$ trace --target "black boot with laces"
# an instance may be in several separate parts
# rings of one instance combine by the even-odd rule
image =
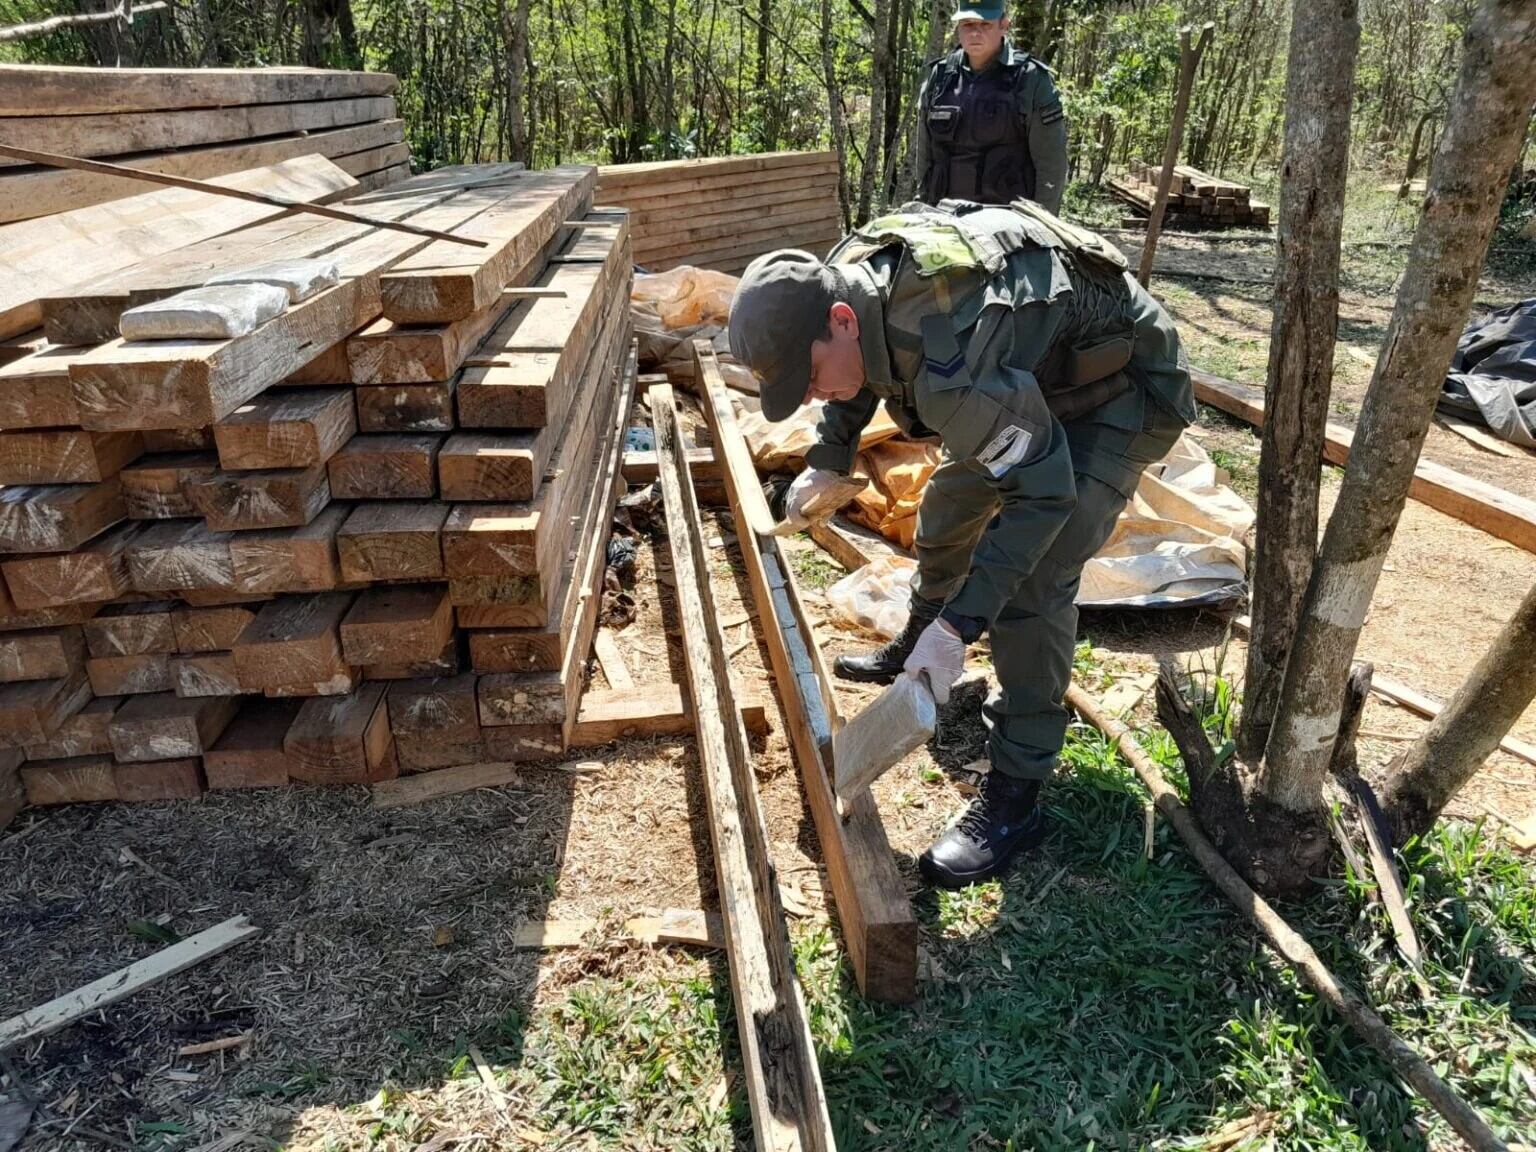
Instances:
[[[948,889],[957,889],[989,879],[1003,871],[1015,854],[1036,846],[1043,840],[1045,829],[1043,814],[1037,802],[1042,782],[1012,778],[993,771],[983,778],[979,795],[972,800],[966,812],[919,859],[920,872],[931,884]]]
[[[834,662],[834,671],[838,677],[849,681],[889,684],[901,673],[923,630],[937,618],[943,608],[943,602],[922,599],[913,594],[908,622],[899,635],[885,645],[866,655],[858,656],[840,656]]]

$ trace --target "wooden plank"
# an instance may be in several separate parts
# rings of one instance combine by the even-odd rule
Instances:
[[[80,757],[27,763],[21,767],[21,779],[28,803],[37,807],[67,804],[116,801],[119,797],[112,758],[108,755],[85,755]]]
[[[284,738],[284,751],[288,760],[291,780],[321,784],[368,783],[391,777],[389,751],[391,736],[387,709],[384,704],[386,685],[369,682],[350,695],[307,700]]]
[[[603,192],[610,194],[638,185],[653,186],[665,179],[683,186],[694,186],[727,175],[739,178],[792,166],[814,163],[836,168],[836,152],[824,150],[814,152],[794,151],[748,154],[739,156],[657,161],[603,166],[600,170],[600,185]]]
[[[1433,462],[1420,458],[1410,488],[1411,498],[1528,551],[1536,552],[1536,502]],[[1264,396],[1261,390],[1191,369],[1197,399],[1261,427],[1264,413]],[[1353,430],[1339,425],[1328,424],[1323,458],[1339,467],[1347,465]]]
[[[183,189],[160,189],[112,202],[45,217],[0,229],[0,260],[12,274],[0,286],[0,335],[12,336],[42,323],[41,297],[69,292],[74,287],[108,277],[128,266],[215,235],[251,225],[280,215],[279,209]],[[352,178],[324,157],[305,155],[273,165],[214,178],[211,183],[307,202],[326,199],[356,184]],[[19,427],[14,421],[0,418],[0,427]]]
[[[14,604],[28,611],[115,600],[129,593],[132,588],[126,561],[127,548],[141,530],[138,524],[124,524],[111,529],[72,552],[7,559],[0,567]]]
[[[332,504],[319,513],[309,524],[299,527],[237,533],[229,544],[237,588],[243,592],[265,595],[334,590],[340,581],[336,537],[352,510],[349,504]]]
[[[388,686],[387,705],[402,772],[419,772],[472,763],[483,758],[476,692],[477,676],[466,674],[449,677],[400,681]]]
[[[331,494],[338,500],[429,500],[437,495],[436,460],[443,441],[442,435],[412,434],[356,435],[330,459],[328,466]]]
[[[116,478],[93,484],[77,485],[13,486],[0,488],[0,553],[61,552],[73,550],[125,518],[126,510]]]
[[[74,114],[158,111],[391,95],[398,85],[393,74],[301,68],[133,68],[66,67],[56,65],[0,64],[0,116],[55,115],[61,107]]]
[[[338,629],[353,601],[350,593],[336,592],[304,596],[283,596],[265,605],[235,644],[234,651],[242,685],[249,690],[307,690],[296,694],[329,695],[349,691],[353,679],[342,654]]]
[[[49,114],[5,119],[2,123],[8,139],[26,141],[27,148],[78,157],[105,157],[137,152],[164,151],[206,144],[292,134],[296,132],[321,130],[395,118],[395,101],[389,95],[159,112],[152,116],[118,112],[78,115]]]
[[[800,198],[810,194],[827,193],[836,198],[836,165],[816,163],[783,167],[745,182],[734,180],[707,181],[685,185],[669,182],[636,185],[621,192],[607,185],[603,169],[599,169],[599,181],[596,199],[599,204],[628,209],[638,239],[655,216],[669,217],[759,206],[766,203]]]
[[[365,148],[385,145],[402,138],[403,122],[397,119],[309,134],[116,157],[112,163],[140,170],[190,178],[208,178],[311,154],[337,158],[337,166],[346,171],[345,156]],[[22,221],[142,193],[144,183],[130,178],[59,169],[25,167],[0,173],[0,186],[9,194],[0,199],[0,223]]]
[[[83,625],[82,629],[91,657],[106,657],[155,653],[168,653],[176,651],[176,641],[171,615],[174,605],[171,601],[149,602],[141,601],[107,606]]]
[[[68,374],[68,367],[79,354],[79,350],[45,346],[0,364],[0,428],[11,429],[46,428],[77,425],[81,419]]]
[[[624,480],[631,486],[642,486],[654,482],[658,477],[658,461],[655,451],[635,450],[625,450],[622,466]],[[695,481],[720,481],[723,472],[714,456],[713,449],[708,447],[690,447],[686,454],[690,469]]]
[[[167,692],[173,691],[175,682],[171,670],[171,655],[162,653],[143,654],[90,658],[84,663],[92,692],[99,696],[126,696]]]
[[[435,799],[489,787],[497,787],[517,782],[520,777],[520,768],[517,764],[495,762],[463,765],[406,777],[373,788],[374,807],[384,809],[409,806]]]
[[[85,659],[85,642],[79,627],[64,627],[55,629],[29,630],[14,632],[0,636],[0,683],[14,683],[27,681],[50,680],[68,676],[82,667]]]
[[[441,536],[450,508],[444,503],[402,503],[398,504],[360,504],[354,508],[336,538],[341,579],[345,582],[436,580],[444,578]]]
[[[151,524],[127,548],[129,571],[135,590],[145,593],[182,592],[193,590],[234,592],[237,588],[231,552],[232,533],[211,531],[202,522],[174,520]]]
[[[391,664],[434,660],[454,636],[453,612],[444,586],[418,584],[372,588],[360,593],[339,628],[344,658],[353,665]]]
[[[198,452],[212,452],[215,446],[211,427],[149,429],[143,430],[146,451],[152,454],[168,454]]]
[[[306,468],[327,462],[356,433],[356,416],[351,391],[340,389],[271,390],[246,403],[212,427],[221,469],[233,470]]]
[[[183,698],[170,693],[132,696],[117,710],[109,726],[109,734],[117,761],[129,763],[172,760],[200,756],[225,728],[237,710],[237,701],[228,697]]]
[[[26,612],[15,609],[14,605],[9,605],[7,596],[0,595],[0,601],[5,602],[4,613],[0,615],[0,634],[28,629],[85,623],[99,610],[100,604],[80,604],[57,608]]]
[[[0,433],[0,484],[74,484],[93,483],[111,478],[143,453],[142,436],[132,432],[100,433],[68,428],[28,431],[11,431]]]
[[[916,996],[917,926],[873,796],[866,793],[846,804],[841,815],[832,787],[829,738],[836,719],[836,699],[791,569],[784,557],[778,538],[749,530],[749,525],[771,522],[760,484],[708,343],[694,342],[697,378],[707,399],[703,406],[718,454],[726,463],[726,482],[741,536],[743,558],[786,717],[788,731],[828,870],[830,882],[857,983],[866,998],[906,1003]]]
[[[356,391],[359,431],[366,433],[412,432],[450,432],[457,424],[454,397],[458,379],[448,381],[418,384],[358,387]]]
[[[215,475],[219,465],[216,454],[204,451],[163,453],[147,456],[125,468],[118,476],[127,517],[133,520],[156,520],[195,517],[198,513],[188,494],[188,483]]]
[[[302,706],[303,701],[256,699],[242,703],[238,713],[204,756],[204,768],[209,789],[217,790],[283,786],[289,782],[287,757],[283,747],[284,740]]]
[[[189,480],[186,491],[196,510],[204,517],[210,530],[217,532],[300,527],[310,523],[331,501],[327,468],[317,467],[229,473],[219,472]]]
[[[0,747],[24,747],[30,744],[41,744],[51,739],[65,721],[80,711],[93,698],[84,668],[78,668],[67,676],[52,680],[27,682],[0,686]]]
[[[235,697],[246,693],[240,682],[238,669],[231,651],[170,656],[168,660],[173,692],[179,697],[191,699],[207,697]]]
[[[737,708],[710,584],[708,557],[686,463],[684,439],[669,385],[656,385],[649,393],[661,464],[661,480],[691,696],[697,707],[694,720],[730,966],[748,1098],[760,1147],[835,1149],[819,1070],[788,937],[755,780],[748,739]]]
[[[48,741],[26,746],[24,750],[28,761],[60,760],[88,756],[110,755],[112,751],[109,730],[111,719],[122,702],[118,697],[97,697],[64,722]]]
[[[149,762],[118,762],[113,769],[119,800],[127,802],[153,802],[198,798],[205,789],[200,761],[197,757]]]
[[[176,652],[183,654],[193,654],[230,650],[255,617],[258,608],[244,604],[210,607],[177,606],[171,613]]]
[[[243,916],[237,916],[196,934],[88,985],[0,1023],[0,1050],[11,1049],[55,1032],[252,938],[260,931]]]
[[[518,191],[456,231],[459,235],[487,241],[490,246],[482,251],[438,240],[400,263],[385,276],[382,287],[384,316],[401,324],[444,323],[468,317],[492,304],[515,275],[549,240],[578,205],[589,201],[596,178],[595,168],[570,166],[527,175]]]
[[[693,711],[682,685],[668,682],[641,684],[630,690],[591,690],[582,695],[579,714],[569,743],[572,748],[596,747],[622,740],[685,736],[693,731]],[[764,700],[748,694],[740,699],[741,716],[749,734],[760,736],[770,731],[771,725]]]

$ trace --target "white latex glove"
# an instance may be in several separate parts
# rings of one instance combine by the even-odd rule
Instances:
[[[817,497],[839,485],[843,478],[837,473],[813,468],[804,470],[796,476],[785,495],[785,518],[773,528],[773,534],[779,536],[791,535],[809,527],[812,519],[807,513],[807,508]]]
[[[947,704],[953,687],[963,674],[967,645],[954,628],[941,617],[928,625],[922,633],[904,666],[905,674],[914,678],[926,676],[931,691],[938,704]]]

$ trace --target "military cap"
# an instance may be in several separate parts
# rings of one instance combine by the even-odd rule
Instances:
[[[975,20],[996,22],[1001,20],[1006,13],[1006,6],[1002,3],[973,3],[971,4],[962,4],[957,10],[952,18],[952,23],[957,23],[967,20]]]
[[[771,422],[786,420],[803,402],[809,385],[811,344],[826,334],[830,307],[837,301],[837,276],[813,254],[799,249],[781,249],[756,258],[745,271],[734,294],[729,319],[729,338],[732,354],[759,378],[762,413]]]

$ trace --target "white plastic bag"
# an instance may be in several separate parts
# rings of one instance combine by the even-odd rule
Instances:
[[[227,339],[244,335],[283,312],[289,302],[285,289],[269,284],[240,284],[199,287],[123,311],[119,323],[120,334],[126,340],[193,339]]]
[[[272,284],[285,290],[290,304],[301,302],[339,283],[339,268],[336,261],[316,259],[293,259],[270,262],[246,269],[221,273],[208,280],[207,285],[242,284]]]
[[[886,639],[894,638],[905,626],[910,610],[910,581],[917,568],[915,560],[899,556],[879,557],[835,583],[827,591],[828,602],[842,621]]]

